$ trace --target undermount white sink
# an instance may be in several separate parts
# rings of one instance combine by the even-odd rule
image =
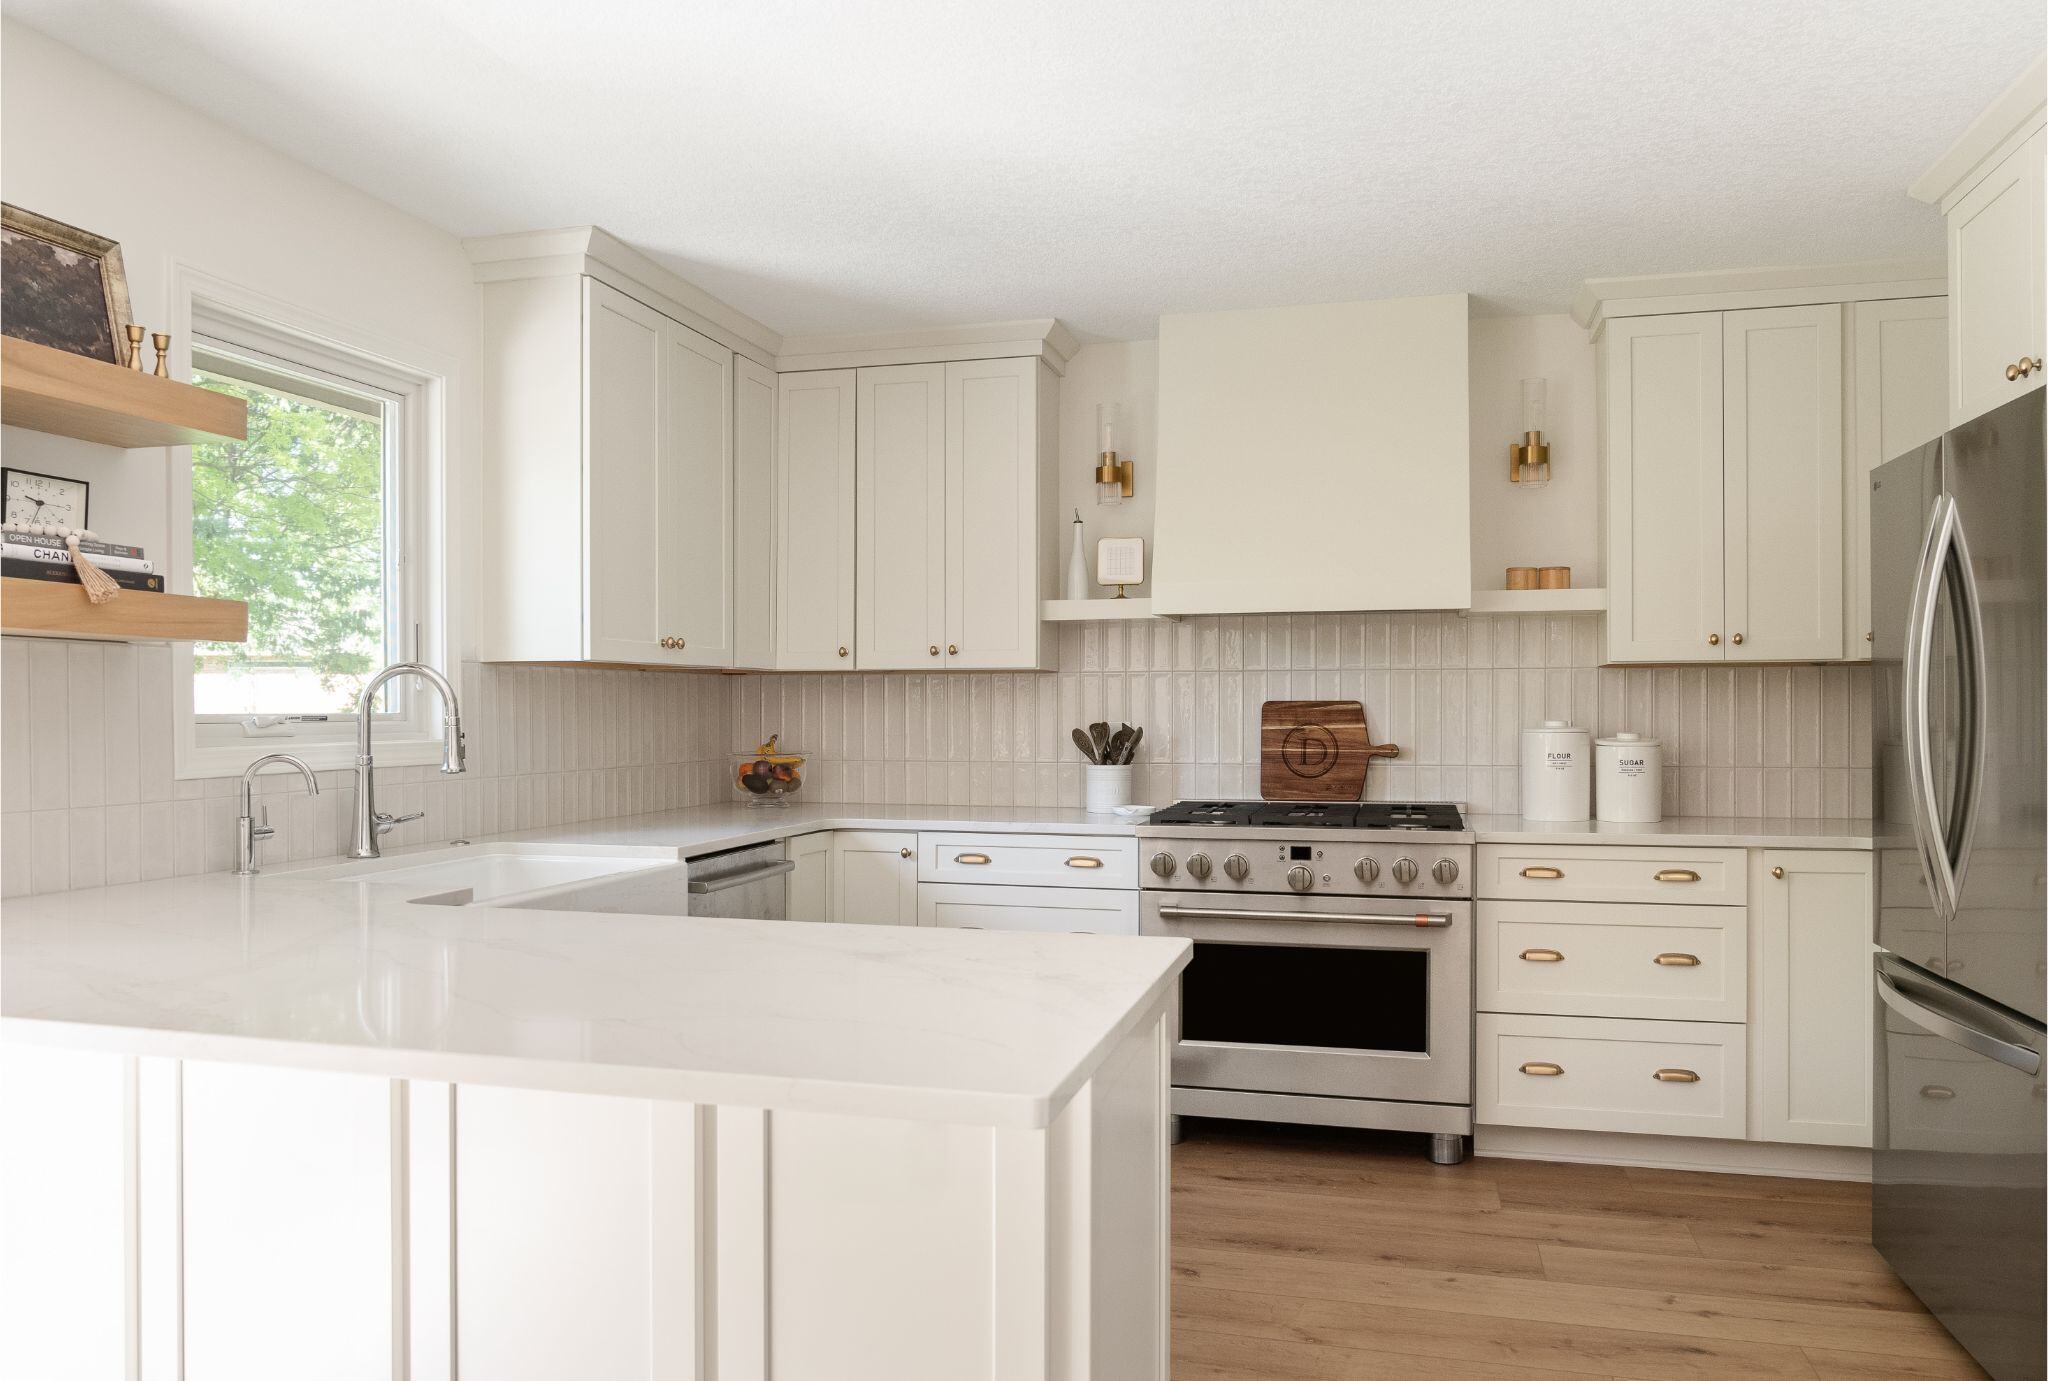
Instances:
[[[404,889],[411,900],[449,904],[475,904],[638,871],[678,866],[674,853],[635,855],[492,851],[462,848],[373,860],[357,860],[327,867],[294,871],[289,875],[298,879],[352,881]]]

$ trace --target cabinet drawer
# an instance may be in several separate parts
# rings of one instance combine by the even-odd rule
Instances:
[[[1135,935],[1139,933],[1139,893],[1127,890],[924,883],[918,887],[918,923],[923,926],[1023,931],[1068,932]]]
[[[1606,903],[1487,901],[1478,905],[1477,1006],[1482,1011],[1561,1015],[1724,1021],[1743,1021],[1746,1003],[1746,912],[1745,908]]]
[[[1634,902],[1695,905],[1742,905],[1746,898],[1746,856],[1742,849],[1660,849],[1602,846],[1533,847],[1494,844],[1478,846],[1477,896],[1485,898]]]
[[[1137,840],[1132,836],[925,833],[919,835],[919,881],[924,882],[1083,888],[1137,888]]]
[[[1475,1120],[1484,1124],[1741,1139],[1745,1134],[1746,1030],[1738,1024],[1493,1014],[1477,1017]]]

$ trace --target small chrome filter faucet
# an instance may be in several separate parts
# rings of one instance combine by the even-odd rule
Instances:
[[[238,859],[237,876],[254,876],[260,871],[255,863],[255,847],[257,843],[274,835],[276,830],[267,823],[267,806],[264,823],[258,824],[253,817],[253,782],[256,775],[269,764],[284,764],[296,769],[304,780],[308,795],[317,795],[320,787],[312,770],[301,758],[287,754],[268,754],[251,763],[242,775],[240,791],[240,816],[238,822]]]

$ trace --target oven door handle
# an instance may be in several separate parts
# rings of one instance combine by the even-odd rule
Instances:
[[[1197,921],[1220,920],[1253,921],[1308,921],[1428,928],[1447,928],[1453,923],[1450,915],[1426,913],[1388,914],[1378,913],[1302,912],[1230,908],[1186,907],[1163,903],[1159,909],[1160,919],[1167,921]]]

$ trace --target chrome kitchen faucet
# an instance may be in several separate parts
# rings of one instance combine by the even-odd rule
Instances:
[[[276,834],[275,829],[267,823],[267,806],[264,823],[258,824],[254,819],[253,796],[253,779],[262,768],[274,763],[286,764],[296,769],[304,780],[308,795],[319,795],[318,781],[310,767],[301,759],[290,754],[274,753],[259,758],[248,766],[242,776],[240,792],[240,815],[238,819],[238,876],[255,876],[259,871],[255,862],[255,844]]]
[[[450,776],[464,772],[465,747],[458,700],[453,686],[441,673],[423,663],[411,662],[390,665],[366,683],[358,704],[355,810],[349,858],[366,859],[381,857],[377,838],[400,824],[422,818],[424,811],[398,817],[375,812],[372,731],[375,695],[385,682],[401,675],[416,675],[437,689],[444,702],[444,756],[440,771]]]

